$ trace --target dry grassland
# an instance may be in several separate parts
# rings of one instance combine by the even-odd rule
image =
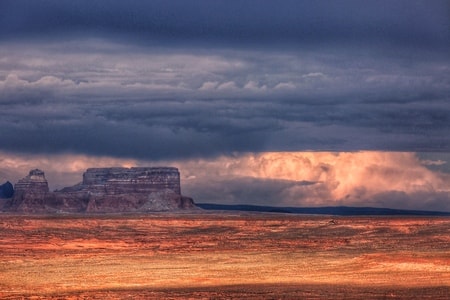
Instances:
[[[359,299],[363,298],[398,299],[443,299],[450,298],[450,218],[432,217],[342,217],[245,213],[201,213],[185,214],[36,216],[0,215],[0,299],[36,299],[208,299],[292,299],[299,298],[322,299]]]

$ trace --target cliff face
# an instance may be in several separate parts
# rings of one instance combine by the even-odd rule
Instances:
[[[46,209],[46,204],[50,195],[47,181],[45,177],[44,172],[38,169],[29,171],[29,175],[18,181],[14,186],[14,195],[11,201],[6,206],[11,210],[25,212],[29,213],[45,211]]]
[[[131,212],[164,211],[183,209],[191,209],[196,207],[192,199],[181,195],[180,176],[178,169],[165,167],[158,168],[96,168],[88,169],[83,175],[83,181],[77,185],[53,192],[49,192],[48,185],[43,172],[39,170],[32,170],[28,176],[20,180],[15,186],[15,193],[11,203],[7,206],[7,210],[30,213],[35,212]]]
[[[83,175],[83,180],[82,185],[89,186],[91,191],[109,194],[137,193],[148,193],[167,189],[173,191],[174,193],[181,194],[180,179],[180,175],[178,169],[165,167],[167,168],[96,168],[88,169]]]

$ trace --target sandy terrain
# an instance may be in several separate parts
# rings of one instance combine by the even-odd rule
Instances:
[[[341,217],[280,214],[220,213],[177,214],[70,216],[36,216],[0,215],[0,299],[28,298],[37,299],[146,299],[151,298],[190,299],[243,299],[287,299],[296,298],[325,299],[351,299],[370,298],[393,299],[445,299],[450,298],[450,218],[430,217]]]

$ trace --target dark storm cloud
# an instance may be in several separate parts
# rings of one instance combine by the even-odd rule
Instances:
[[[450,151],[450,120],[449,11],[447,1],[145,1],[16,1],[0,2],[0,150],[26,152],[53,153],[69,152],[155,159],[212,156],[235,151],[334,150],[355,150],[364,149],[422,151]]]
[[[173,41],[182,40],[251,43],[268,43],[279,42],[284,43],[327,42],[331,40],[368,41],[379,43],[405,43],[410,45],[431,47],[448,45],[449,8],[447,1],[301,1],[294,0],[280,1],[243,0],[239,1],[126,1],[61,1],[31,1],[16,0],[0,2],[0,37],[7,38],[33,36],[39,38],[50,36],[101,34],[122,35],[130,38],[145,39],[148,43],[158,39]]]
[[[220,116],[216,119],[207,118],[211,110],[204,109],[199,111],[194,107],[188,107],[180,103],[155,102],[135,104],[130,109],[128,101],[116,101],[118,102],[96,105],[87,104],[82,106],[68,103],[60,105],[51,102],[37,105],[8,105],[3,112],[5,114],[0,123],[1,130],[0,137],[4,142],[1,148],[10,151],[41,153],[76,152],[96,155],[107,154],[116,156],[154,159],[212,155],[231,149],[241,151],[251,148],[260,148],[263,137],[262,129],[270,129],[266,123],[255,124],[230,120]],[[255,128],[261,132],[254,132]]]
[[[156,159],[199,156],[211,156],[235,151],[332,150],[356,150],[360,149],[446,151],[450,150],[449,129],[450,109],[448,96],[450,88],[446,60],[434,58],[431,62],[420,60],[405,67],[402,62],[379,56],[354,56],[352,52],[335,54],[323,50],[319,54],[304,50],[297,55],[244,51],[210,51],[197,54],[187,50],[164,53],[159,49],[146,50],[94,40],[78,42],[78,48],[70,50],[74,43],[36,45],[36,49],[18,50],[22,44],[13,44],[0,50],[2,71],[0,106],[2,110],[0,138],[4,141],[2,149],[10,151],[50,153],[71,152]],[[346,60],[356,65],[343,69],[339,65]],[[54,51],[55,47],[67,48],[66,52]]]
[[[234,204],[270,205],[279,206],[295,206],[299,207],[337,205],[350,205],[364,207],[386,207],[402,209],[415,209],[445,211],[450,211],[450,204],[449,206],[450,195],[448,191],[440,191],[420,190],[409,193],[402,191],[384,191],[367,196],[367,192],[364,188],[356,187],[352,190],[354,199],[334,199],[327,185],[320,182],[300,182],[285,180],[262,179],[252,178],[239,178],[216,182],[209,180],[197,186],[193,185],[188,182],[184,184],[184,191],[192,195],[196,195],[196,201],[199,203],[209,203],[207,202]],[[313,200],[309,199],[312,197],[316,198]]]
[[[294,204],[298,206],[303,206],[306,204],[300,202],[310,191],[312,185],[321,185],[320,183],[310,182],[301,182],[285,180],[266,179],[262,179],[246,177],[218,181],[210,180],[199,185],[190,185],[188,181],[184,187],[185,191],[191,194],[198,195],[196,201],[199,203],[215,202],[220,203],[224,201],[231,204],[245,204],[264,205],[287,206]],[[296,194],[297,198],[295,202],[291,199],[286,199],[286,190],[297,188],[304,191]],[[323,192],[324,200],[328,200],[326,192]]]

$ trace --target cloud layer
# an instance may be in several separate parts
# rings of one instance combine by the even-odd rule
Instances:
[[[78,0],[80,1],[54,0],[40,2],[25,0],[6,0],[1,2],[0,19],[0,38],[36,37],[40,38],[51,37],[89,35],[101,35],[132,40],[140,39],[142,43],[154,43],[158,41],[175,42],[179,41],[188,42],[230,44],[296,44],[339,40],[349,42],[361,42],[405,44],[414,47],[426,45],[433,47],[448,43],[448,4],[445,0],[425,1],[408,1],[404,0],[392,2],[387,0],[362,2],[356,0],[328,2],[285,0],[281,2],[268,0],[216,1],[195,0],[188,2],[180,0],[167,1],[159,0],[145,2],[134,0],[125,2],[116,0],[100,1]]]
[[[82,154],[150,159],[215,156],[240,151],[363,150],[430,151],[450,152],[450,99],[449,52],[450,46],[448,5],[447,1],[375,1],[371,2],[261,1],[150,1],[47,1],[5,0],[0,2],[0,141],[0,150],[25,153],[58,153],[73,152]]]
[[[340,52],[325,50],[318,51],[304,50],[297,52],[260,51],[252,49],[194,51],[186,49],[145,48],[112,43],[102,40],[92,39],[61,43],[36,43],[33,48],[27,49],[27,44],[13,43],[3,46],[0,51],[0,105],[2,112],[0,139],[7,142],[1,144],[1,148],[8,151],[55,153],[68,151],[87,154],[158,159],[197,156],[213,156],[236,151],[337,150],[353,150],[450,151],[450,109],[449,100],[450,88],[449,65],[445,57],[435,57],[426,61],[419,54],[414,61],[382,55],[373,49],[365,55],[349,49]]]

